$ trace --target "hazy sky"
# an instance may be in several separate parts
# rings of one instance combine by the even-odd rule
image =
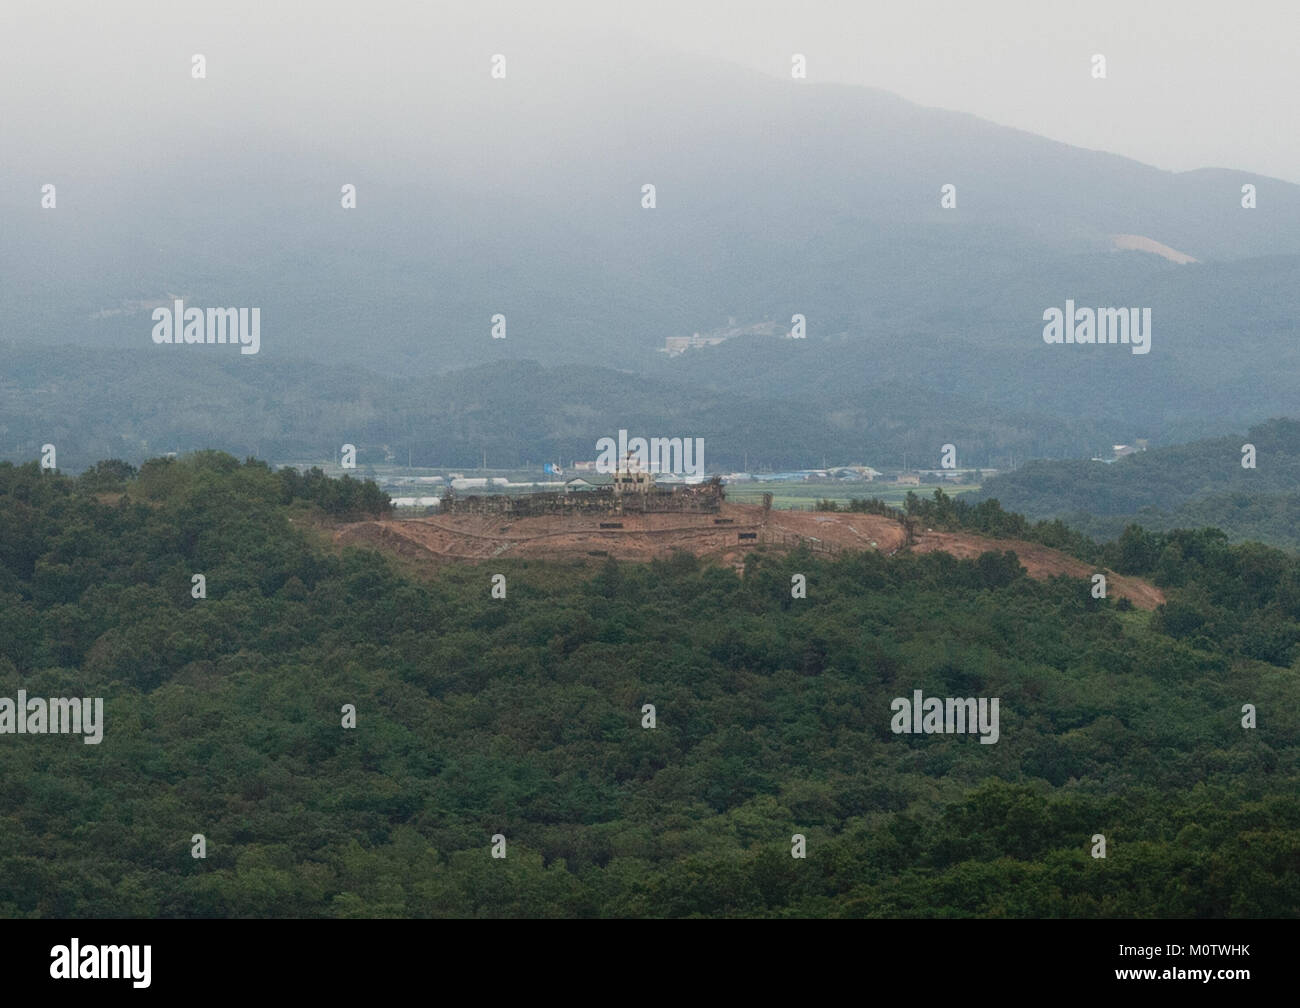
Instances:
[[[651,0],[635,4],[615,0],[371,2],[244,0],[96,0],[76,3],[6,4],[0,18],[0,122],[69,130],[90,119],[107,129],[114,109],[127,116],[192,50],[216,53],[231,66],[274,60],[291,88],[303,93],[332,72],[382,75],[394,60],[460,62],[479,68],[493,50],[526,56],[528,48],[558,42],[616,50],[623,35],[737,63],[788,79],[791,53],[806,55],[810,79],[881,87],[925,105],[954,109],[1084,147],[1112,151],[1173,171],[1216,165],[1300,182],[1300,58],[1300,5],[1293,0],[1223,3],[1200,0],[1092,0],[1087,4],[1054,0],[898,0],[886,4],[852,0]],[[1092,79],[1090,60],[1095,52],[1107,57],[1107,80]]]

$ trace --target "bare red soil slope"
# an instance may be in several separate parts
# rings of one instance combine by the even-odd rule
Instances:
[[[552,559],[611,555],[619,559],[647,561],[681,549],[726,565],[742,566],[744,556],[756,548],[788,551],[802,545],[820,552],[875,549],[890,555],[903,548],[921,552],[944,551],[960,558],[973,558],[987,551],[1013,550],[1031,577],[1046,578],[1060,574],[1089,579],[1097,570],[1082,561],[1040,545],[1018,540],[997,540],[964,533],[923,532],[909,548],[902,524],[880,515],[774,510],[765,513],[760,506],[724,502],[720,514],[652,514],[538,517],[515,519],[475,515],[441,515],[425,518],[364,521],[336,527],[333,534],[336,544],[374,547],[410,559],[431,564],[494,559],[498,557]],[[1127,597],[1137,607],[1150,610],[1165,600],[1162,593],[1148,582],[1106,571],[1109,595]]]

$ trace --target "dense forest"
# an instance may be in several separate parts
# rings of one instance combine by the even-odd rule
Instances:
[[[1093,598],[1084,580],[1030,580],[1011,551],[962,562],[945,554],[751,555],[742,572],[710,566],[682,553],[650,564],[501,562],[424,569],[372,551],[336,550],[327,534],[332,521],[388,510],[375,487],[204,453],[174,460],[100,464],[76,478],[0,463],[0,697],[104,697],[104,740],[0,733],[0,916],[958,916],[1147,917],[1300,916],[1300,710],[1295,702],[1300,631],[1300,561],[1267,546],[1230,544],[1222,533],[1127,530],[1112,544],[1095,544],[1068,530],[1028,528],[1082,550],[1103,549],[1116,570],[1152,577],[1169,601],[1152,614]],[[893,734],[890,701],[919,689],[929,696],[1000,697],[1001,736]],[[992,506],[959,509],[941,496],[908,507],[929,519],[1027,538],[1021,519]],[[807,598],[792,598],[791,574],[807,576]],[[790,857],[794,833],[806,836],[807,858]],[[506,575],[506,598],[492,598],[491,576]],[[193,834],[204,834],[206,858],[191,857]],[[1094,834],[1106,836],[1106,858],[1092,857]],[[1257,728],[1242,727],[1245,704],[1257,709]],[[505,836],[506,858],[491,856],[495,834]],[[204,574],[206,598],[194,598],[193,575]],[[654,704],[656,727],[643,727],[644,705]]]

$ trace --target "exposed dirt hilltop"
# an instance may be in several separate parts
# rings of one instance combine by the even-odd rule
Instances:
[[[412,557],[481,560],[500,556],[549,558],[607,552],[620,558],[645,561],[679,548],[723,562],[743,563],[743,556],[757,545],[789,549],[804,543],[814,550],[833,552],[848,549],[879,549],[890,554],[904,545],[906,537],[902,526],[887,517],[773,510],[765,513],[761,506],[724,502],[718,514],[677,513],[573,515],[515,518],[474,515],[440,515],[417,519],[366,521],[343,526],[334,533],[337,543],[375,545]]]
[[[909,547],[905,528],[892,518],[869,514],[773,510],[765,512],[761,506],[724,502],[718,514],[678,514],[572,515],[518,518],[455,514],[410,519],[365,521],[343,525],[333,531],[336,544],[374,547],[413,560],[431,563],[512,557],[546,559],[611,555],[620,559],[647,561],[681,549],[723,564],[741,566],[745,555],[757,547],[780,550],[805,546],[820,552],[875,549],[890,555],[904,548],[921,552],[944,551],[960,558],[973,558],[987,551],[1013,550],[1032,577],[1045,578],[1062,574],[1089,579],[1097,570],[1082,561],[1040,545],[1018,540],[997,540],[964,533],[921,532]],[[1109,595],[1128,597],[1138,608],[1151,609],[1165,600],[1162,593],[1150,583],[1106,571]]]

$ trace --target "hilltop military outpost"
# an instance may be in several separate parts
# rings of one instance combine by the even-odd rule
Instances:
[[[441,512],[451,514],[484,514],[519,517],[598,513],[616,515],[635,513],[718,513],[725,495],[721,478],[716,476],[700,484],[662,484],[657,482],[654,473],[642,467],[630,451],[605,483],[577,480],[563,490],[513,495],[496,494],[458,495],[450,487],[441,502]]]

